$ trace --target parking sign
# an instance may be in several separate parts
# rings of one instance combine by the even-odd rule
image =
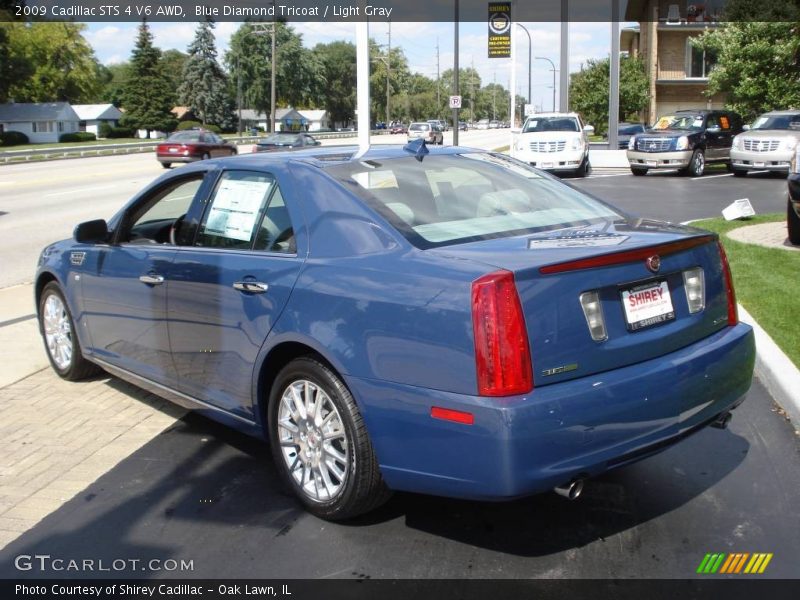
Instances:
[[[449,96],[449,104],[450,108],[456,109],[460,109],[462,105],[462,96],[459,95]]]

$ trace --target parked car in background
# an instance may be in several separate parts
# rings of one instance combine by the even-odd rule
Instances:
[[[497,129],[501,127],[501,122],[497,120],[490,120],[489,123],[488,128],[491,129]]]
[[[696,228],[632,217],[550,176],[499,153],[411,144],[406,147],[374,147],[362,156],[355,148],[325,148],[202,161],[153,181],[111,219],[79,223],[72,238],[46,246],[39,258],[34,287],[40,329],[53,370],[64,379],[75,380],[98,373],[100,369],[251,435],[269,439],[278,474],[309,511],[324,519],[341,520],[373,510],[395,490],[481,500],[507,500],[551,490],[574,499],[586,480],[666,449],[706,426],[725,426],[751,385],[755,353],[752,328],[739,322],[730,271],[717,235]],[[720,443],[716,452],[737,451],[739,444]],[[646,481],[646,466],[636,472]]]
[[[627,150],[629,145],[630,139],[632,136],[646,131],[645,125],[640,123],[619,123],[618,132],[618,148],[622,150]],[[608,139],[608,135],[604,134],[603,138]]]
[[[458,123],[459,131],[467,131],[468,129],[467,123],[464,121],[459,121]]]
[[[584,125],[578,113],[539,113],[527,118],[511,149],[511,156],[540,169],[562,173],[569,173],[585,177],[590,171],[588,134],[584,131]]]
[[[489,129],[490,121],[489,119],[480,119],[476,124],[474,129],[483,130]]]
[[[278,132],[258,140],[252,148],[252,152],[269,152],[298,149],[311,146],[318,146],[322,144],[312,136],[306,133],[286,132]]]
[[[725,163],[730,165],[730,152],[734,137],[743,131],[742,119],[736,112],[722,110],[683,110],[660,117],[654,125],[643,134],[637,134],[631,137],[626,155],[633,175],[645,175],[650,169],[678,169],[680,173],[697,177],[702,176],[708,163]]]
[[[429,122],[422,122],[412,123],[409,125],[407,133],[409,142],[413,140],[421,138],[430,144],[443,144],[443,133],[440,127],[437,124]]]
[[[396,123],[391,126],[390,131],[391,134],[403,134],[407,133],[408,129],[406,125],[401,123]]]
[[[156,158],[164,168],[170,168],[173,163],[186,163],[233,155],[237,154],[237,147],[232,143],[224,140],[213,132],[200,129],[193,129],[172,133],[164,142],[157,145],[156,150]]]
[[[797,147],[795,152],[787,182],[788,188],[787,213],[787,223],[788,237],[791,243],[795,245],[800,245],[800,147]]]
[[[793,157],[800,141],[800,110],[771,111],[758,117],[750,128],[734,138],[730,154],[733,174],[739,177],[745,176],[751,170],[766,170],[788,175]]]

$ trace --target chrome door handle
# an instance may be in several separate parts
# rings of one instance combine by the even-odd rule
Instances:
[[[237,281],[232,284],[234,289],[244,292],[255,293],[266,293],[269,287],[267,283],[260,282],[256,281]]]
[[[161,275],[154,274],[150,274],[142,275],[138,278],[142,282],[149,285],[161,285],[164,281],[164,277]]]

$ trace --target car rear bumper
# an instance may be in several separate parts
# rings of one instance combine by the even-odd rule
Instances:
[[[667,169],[684,168],[688,166],[691,160],[693,152],[692,150],[664,152],[643,152],[635,150],[627,150],[626,155],[631,167],[638,167],[650,169]]]
[[[760,153],[732,149],[730,153],[732,166],[737,169],[748,170],[767,170],[785,172],[789,171],[794,153],[791,151],[781,151]]]
[[[487,500],[504,500],[545,491],[579,477],[591,477],[665,449],[740,403],[751,385],[755,353],[754,336],[749,325],[739,324],[666,356],[589,377],[538,387],[525,396],[490,398],[463,395],[347,376],[347,383],[359,403],[387,485],[393,489],[453,497]],[[431,418],[432,406],[473,413],[475,424],[467,425]]]
[[[165,154],[157,154],[157,160],[162,163],[187,163],[199,161],[203,158],[195,156],[171,155]]]

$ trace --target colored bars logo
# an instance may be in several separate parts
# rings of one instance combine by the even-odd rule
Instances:
[[[696,573],[701,574],[762,574],[766,569],[773,556],[773,553],[734,553],[730,554],[720,553],[707,553],[697,569]]]

